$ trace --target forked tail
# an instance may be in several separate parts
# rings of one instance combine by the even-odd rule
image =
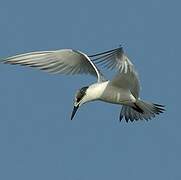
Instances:
[[[127,123],[130,120],[132,123],[135,120],[144,120],[142,119],[148,120],[154,118],[156,114],[157,115],[164,112],[165,110],[163,105],[157,104],[152,103],[140,100],[137,100],[135,104],[132,106],[123,105],[120,114],[120,122],[123,118],[124,117]]]

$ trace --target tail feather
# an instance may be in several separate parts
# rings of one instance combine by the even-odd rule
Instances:
[[[130,120],[132,123],[135,120],[141,120],[146,119],[144,120],[149,120],[155,117],[155,115],[159,115],[159,114],[164,112],[165,110],[163,105],[152,103],[140,100],[137,100],[135,104],[133,106],[123,105],[120,114],[120,122],[124,117],[127,123]]]

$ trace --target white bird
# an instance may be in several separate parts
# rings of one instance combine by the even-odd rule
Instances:
[[[82,52],[71,49],[64,49],[52,51],[44,51],[32,52],[18,55],[6,58],[3,61],[3,63],[11,64],[15,65],[16,64],[33,67],[46,71],[50,73],[72,74],[89,74],[97,77],[97,82],[86,87],[82,87],[75,95],[74,106],[71,117],[71,121],[72,120],[78,108],[82,105],[88,102],[98,100],[114,104],[123,105],[120,114],[120,121],[125,118],[126,122],[136,120],[143,119],[147,120],[153,118],[156,114],[160,114],[165,110],[163,105],[148,102],[141,100],[139,96],[140,88],[140,84],[139,80],[138,75],[132,63],[124,52],[122,47],[121,47],[93,55],[89,56]],[[118,72],[113,78],[112,80],[107,80],[101,72],[97,67],[100,64],[109,69],[117,68]]]

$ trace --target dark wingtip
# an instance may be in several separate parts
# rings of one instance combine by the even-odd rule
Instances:
[[[157,113],[156,114],[162,113],[167,110],[164,108],[166,106],[164,105],[154,103],[155,109],[156,107]]]
[[[128,124],[129,118],[130,117],[125,116],[125,119]]]
[[[121,113],[119,118],[120,122],[122,121],[123,117],[123,115]]]
[[[117,48],[123,51],[123,47],[120,43],[118,47],[120,48]]]
[[[155,106],[161,107],[165,107],[165,105],[158,104],[154,103]]]

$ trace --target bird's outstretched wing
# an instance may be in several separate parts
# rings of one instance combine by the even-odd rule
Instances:
[[[114,78],[110,81],[110,85],[117,86],[115,87],[129,89],[136,99],[137,98],[139,97],[140,85],[138,75],[132,63],[126,55],[123,50],[124,49],[120,47],[120,48],[115,49],[101,53],[89,56],[95,64],[99,65],[99,64],[108,69],[112,69],[111,70],[115,68],[118,69],[118,72]]]
[[[87,55],[79,51],[74,50],[70,49],[61,49],[63,50],[47,51],[40,51],[27,53],[14,56],[6,58],[1,62],[9,64],[15,64],[13,65],[19,64],[25,66],[34,67],[38,69],[46,71],[50,73],[72,74],[89,74],[94,76],[97,77],[98,82],[99,82],[103,81],[104,77],[96,66],[90,59]]]

